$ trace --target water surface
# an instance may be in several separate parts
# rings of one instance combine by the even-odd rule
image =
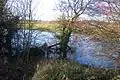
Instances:
[[[70,56],[69,57],[70,59],[78,62],[82,64],[86,64],[92,67],[107,68],[116,68],[118,67],[118,63],[117,65],[115,59],[107,57],[108,56],[100,56],[102,55],[106,55],[103,50],[104,50],[105,47],[103,47],[104,43],[100,42],[96,42],[92,41],[90,37],[88,36],[76,34],[72,34],[71,38],[70,39],[69,46],[73,47],[75,50],[74,54],[73,54]],[[34,33],[30,36],[32,36],[31,39],[31,45],[34,45],[39,46],[45,44],[43,43],[48,43],[46,44],[50,45],[54,44],[60,41],[54,36],[57,34],[50,32],[42,32],[38,30],[36,30],[31,33]],[[19,30],[19,34],[21,34],[24,32],[20,32]],[[25,31],[26,34],[29,31]],[[23,37],[20,39],[25,38],[25,36]],[[118,54],[117,57],[119,57]]]

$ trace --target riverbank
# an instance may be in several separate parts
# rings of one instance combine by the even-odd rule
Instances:
[[[9,63],[8,68],[6,65],[6,70],[9,71],[5,74],[4,75],[3,78],[0,77],[1,80],[119,80],[120,78],[120,70],[114,69],[109,69],[95,68],[91,68],[91,67],[87,65],[79,64],[79,63],[67,60],[58,60],[60,59],[54,60],[40,60],[40,58],[36,56],[32,60],[28,62],[27,60],[27,62],[21,58],[21,59],[15,61],[17,62],[13,62]],[[3,73],[1,72],[0,72],[1,75]],[[5,69],[4,72],[5,73]]]
[[[57,60],[53,61],[45,61],[41,63],[40,62],[37,66],[37,72],[35,73],[33,78],[31,79],[34,80],[119,80],[120,78],[120,70],[106,69],[94,68],[90,68],[90,67],[86,65],[82,65],[78,63],[69,61],[67,60]]]
[[[82,35],[86,35],[91,36],[96,39],[96,38],[98,39],[107,40],[111,40],[115,41],[115,40],[119,41],[120,34],[119,30],[120,31],[119,25],[117,24],[116,23],[116,22],[111,23],[109,22],[105,22],[91,21],[87,20],[89,21],[85,20],[87,21],[79,21],[75,23],[73,29],[74,27],[74,31],[72,32],[77,33]],[[32,22],[31,25],[32,23],[32,28],[35,29],[43,31],[56,32],[60,32],[61,27],[58,22],[59,21],[43,21],[39,22]],[[25,26],[28,27],[28,23],[26,23]]]

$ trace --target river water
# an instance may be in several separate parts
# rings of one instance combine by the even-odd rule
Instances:
[[[76,34],[72,34],[71,38],[70,39],[69,46],[73,47],[75,52],[73,52],[75,53],[71,55],[68,57],[72,60],[79,62],[81,64],[86,64],[92,67],[107,68],[118,68],[119,65],[117,64],[115,59],[113,58],[111,58],[106,56],[102,56],[100,55],[105,55],[104,51],[102,50],[104,49],[103,44],[102,42],[95,42],[91,40],[89,36],[82,35]],[[32,45],[34,45],[39,46],[45,43],[48,43],[46,44],[50,45],[54,44],[60,41],[54,36],[57,34],[50,32],[42,32],[38,30],[36,30],[32,33],[31,44]],[[19,30],[19,34],[22,34],[23,32],[21,33]],[[119,57],[118,55],[114,58]],[[27,30],[26,33],[28,32]],[[16,37],[18,36],[17,34]]]

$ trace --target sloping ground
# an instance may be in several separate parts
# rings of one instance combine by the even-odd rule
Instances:
[[[95,69],[89,67],[86,65],[81,65],[77,63],[68,61],[69,60],[57,60],[55,61],[45,61],[41,63],[40,62],[37,66],[37,72],[35,73],[33,78],[31,79],[34,80],[120,80],[120,70],[114,70],[110,69],[112,70],[106,69],[101,69],[95,68],[97,69],[93,68]]]
[[[89,35],[94,37],[95,38],[106,39],[115,40],[119,41],[120,35],[119,36],[120,32],[120,29],[119,24],[120,26],[120,21],[109,22],[99,21],[89,20],[86,20],[82,21],[78,21],[73,24],[75,26],[72,26],[73,29],[75,33],[77,33]],[[33,21],[31,22],[32,26],[32,29],[35,29],[45,31],[57,32],[61,31],[62,26],[59,24],[61,24],[60,21]],[[23,25],[27,27],[28,27],[28,23],[27,22]],[[62,22],[65,23],[65,21]]]

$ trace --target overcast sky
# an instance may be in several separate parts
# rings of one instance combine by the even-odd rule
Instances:
[[[59,16],[60,12],[54,9],[56,9],[56,3],[57,5],[59,0],[33,0],[32,7],[33,5],[33,9],[35,6],[34,15],[33,17],[37,18],[35,19],[43,20],[47,20],[45,21],[50,20],[48,21],[52,20],[56,20]],[[99,6],[101,9],[105,7],[103,6],[107,6],[107,4],[106,3],[97,3],[96,6]],[[91,19],[89,16],[84,14],[83,16],[82,14],[80,19]],[[12,1],[15,1],[17,2],[17,0],[9,0],[11,1],[10,3],[10,5]],[[16,8],[14,9],[18,10]],[[23,1],[25,0],[20,0]],[[105,9],[107,9],[106,7]],[[17,12],[19,11],[15,11]]]
[[[59,15],[59,12],[57,10],[53,10],[56,8],[56,4],[58,3],[58,0],[33,0],[33,5],[36,6],[36,11],[35,9],[36,17],[42,20],[50,20],[48,21],[52,20],[56,20]],[[81,15],[83,19],[85,19],[89,17],[86,15]]]
[[[33,0],[34,6],[36,6],[36,10],[35,11],[37,19],[39,16],[39,19],[44,20],[55,20],[57,18],[58,14],[56,10],[54,10],[56,6],[55,4],[57,3],[57,0]]]
[[[59,12],[57,10],[53,10],[56,8],[56,4],[58,3],[58,0],[33,0],[33,6],[37,7],[36,8],[35,13],[37,14],[35,16],[41,20],[53,20],[57,19],[58,15],[59,17]],[[80,19],[88,19],[91,18],[86,15],[81,15],[82,18]],[[102,6],[107,5],[104,3],[100,3],[97,5]]]

